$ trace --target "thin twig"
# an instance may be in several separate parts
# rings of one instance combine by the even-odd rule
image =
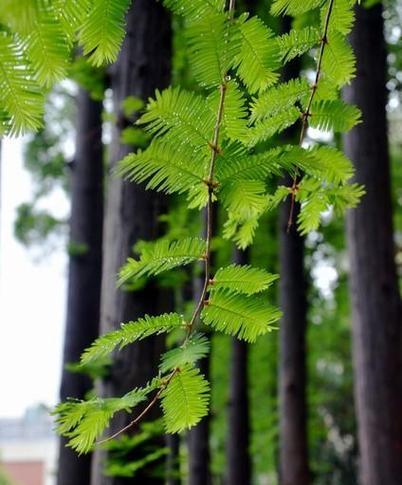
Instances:
[[[314,82],[311,88],[310,96],[305,110],[302,114],[302,124],[299,141],[299,146],[302,146],[308,127],[308,120],[311,115],[311,108],[318,86],[321,75],[321,71],[323,56],[325,48],[328,43],[328,35],[329,23],[334,4],[334,0],[330,0],[328,6],[324,23],[323,35],[320,41],[320,47],[317,64],[316,74]],[[287,226],[287,232],[289,232],[293,222],[293,216],[295,204],[295,199],[298,188],[298,180],[299,173],[296,167],[291,190],[290,188],[291,198],[291,204]]]

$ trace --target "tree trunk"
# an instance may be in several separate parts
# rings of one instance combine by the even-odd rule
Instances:
[[[66,364],[78,362],[83,351],[98,336],[99,321],[102,262],[103,183],[102,111],[102,102],[92,100],[87,92],[80,88],[77,100],[78,111],[75,160],[72,165],[71,188],[72,206],[70,220],[70,248],[67,315],[60,397],[62,401],[69,397],[83,399],[92,386],[90,378],[84,375],[70,372],[65,368]],[[79,456],[67,446],[64,438],[60,442],[57,485],[88,485],[90,480],[91,455]]]
[[[163,199],[153,191],[145,191],[144,186],[126,182],[112,175],[109,185],[105,229],[104,268],[102,282],[101,328],[103,333],[118,328],[120,323],[135,319],[146,314],[157,314],[164,311],[161,292],[151,284],[141,291],[129,292],[116,288],[116,274],[128,256],[132,254],[133,245],[140,239],[149,240],[158,236],[157,217],[163,205]],[[138,97],[144,100],[153,95],[156,88],[164,88],[168,85],[170,77],[171,42],[170,17],[161,4],[155,0],[137,0],[130,9],[127,16],[127,34],[118,59],[111,72],[111,84],[117,123],[114,129],[110,154],[111,170],[116,163],[132,150],[120,142],[121,131],[128,123],[121,111],[121,103],[129,95]],[[115,354],[109,377],[102,382],[101,391],[104,396],[120,396],[137,386],[142,386],[158,373],[157,368],[163,344],[159,338],[148,338],[142,342],[128,347],[122,351]],[[103,453],[97,452],[93,485],[154,484],[163,483],[163,477],[154,477],[150,475],[150,467],[140,471],[132,478],[105,477],[101,476],[105,458]],[[109,433],[115,432],[125,426],[133,418],[122,412],[113,422]]]
[[[298,233],[293,224],[288,232],[287,228],[290,209],[290,199],[282,206],[280,212],[280,232],[279,237],[280,257],[280,305],[283,315],[280,325],[280,365],[279,369],[280,441],[280,485],[303,485],[309,483],[308,455],[306,423],[307,414],[306,409],[306,313],[307,309],[306,294],[306,285],[304,269],[304,240]],[[294,216],[296,219],[299,208],[296,204]]]
[[[283,317],[280,324],[279,373],[279,477],[281,485],[307,485],[310,481],[308,458],[306,386],[306,338],[307,316],[307,288],[304,265],[304,238],[297,232],[296,222],[300,207],[296,202],[294,209],[292,225],[288,230],[288,222],[291,211],[291,202],[289,197],[286,203],[281,206],[279,216],[280,307],[283,312]],[[287,81],[300,75],[301,64],[300,60],[295,60],[285,66],[283,70],[283,80]],[[299,128],[295,127],[285,131],[284,140],[297,139],[299,135]],[[282,20],[282,30],[287,33],[291,27],[291,18],[286,16]],[[284,183],[289,186],[292,184],[292,179],[288,176]]]
[[[230,379],[229,419],[227,449],[228,457],[227,463],[228,467],[227,471],[228,485],[249,485],[251,482],[251,465],[249,451],[249,436],[250,432],[249,411],[248,386],[248,343],[233,337],[232,342],[232,349]],[[248,252],[236,250],[234,259],[237,264],[246,265],[249,261]]]
[[[350,260],[350,282],[353,324],[353,353],[355,380],[355,390],[361,459],[361,480],[363,485],[396,485],[401,483],[402,472],[402,312],[395,265],[390,180],[390,164],[387,140],[386,103],[386,51],[383,30],[382,8],[380,4],[369,9],[357,8],[356,25],[350,38],[357,57],[357,77],[345,91],[346,100],[359,106],[362,111],[363,122],[344,137],[346,154],[354,161],[356,169],[356,181],[365,185],[366,193],[359,206],[348,213],[347,230]]]
[[[166,461],[166,485],[181,485],[180,472],[180,465],[179,461],[180,457],[180,435],[176,434],[170,434],[166,436],[166,445],[168,448],[168,453]]]

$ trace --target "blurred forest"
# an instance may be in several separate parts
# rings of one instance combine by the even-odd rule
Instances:
[[[402,2],[369,0],[356,7],[356,21],[350,40],[357,57],[357,78],[343,90],[345,99],[361,107],[363,122],[343,136],[308,128],[307,141],[342,147],[356,167],[356,179],[367,190],[359,206],[343,218],[328,209],[322,215],[320,228],[302,236],[288,224],[291,200],[262,217],[252,246],[243,251],[221,236],[222,209],[216,209],[213,265],[216,269],[230,261],[265,268],[281,277],[269,297],[284,312],[278,328],[252,344],[213,332],[209,336],[211,353],[200,361],[200,369],[211,381],[211,413],[186,434],[165,436],[157,408],[138,427],[100,446],[93,454],[78,456],[61,437],[57,485],[187,484],[192,485],[306,485],[396,485],[402,483],[402,317],[400,292],[402,279]],[[64,243],[69,255],[68,303],[60,399],[82,399],[96,387],[103,397],[120,395],[152,378],[163,346],[171,347],[176,336],[151,338],[117,353],[95,366],[82,368],[78,363],[82,352],[100,335],[145,314],[175,311],[186,314],[201,290],[201,268],[184,269],[116,287],[116,276],[124,262],[146,241],[162,235],[171,240],[204,232],[204,219],[198,210],[190,210],[180,197],[145,191],[144,184],[130,183],[113,174],[116,163],[128,153],[149,146],[150,135],[134,123],[149,97],[170,84],[198,90],[190,68],[182,18],[169,12],[157,0],[136,0],[126,13],[126,35],[117,61],[108,67],[94,67],[77,54],[65,80],[55,85],[47,94],[44,127],[28,137],[24,150],[24,163],[35,184],[35,196],[19,205],[14,236],[43,255]],[[315,11],[294,17],[271,17],[267,0],[238,0],[236,9],[257,14],[277,35],[307,25]],[[57,187],[62,187],[71,202],[70,220],[60,220],[40,202]],[[282,78],[287,81],[302,72],[311,80],[315,73],[314,50],[282,68]],[[112,433],[131,422],[130,416],[118,415],[111,425]],[[297,131],[290,129],[275,137],[276,145],[296,137]]]

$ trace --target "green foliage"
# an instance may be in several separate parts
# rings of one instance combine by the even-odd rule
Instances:
[[[235,264],[229,266],[224,268],[220,268],[216,273],[213,280],[211,282],[212,286],[211,290],[215,291],[220,288],[224,288],[249,295],[263,291],[269,288],[274,281],[278,279],[278,275],[268,273],[266,270],[249,266],[242,266]]]
[[[177,371],[161,394],[162,399],[161,403],[164,415],[165,426],[168,433],[176,433],[192,427],[198,423],[207,413],[208,409],[209,395],[209,384],[200,373],[199,370],[189,365],[185,365]]]
[[[158,334],[182,327],[185,323],[180,315],[173,313],[169,313],[153,317],[146,315],[134,322],[122,324],[120,329],[114,331],[101,336],[83,353],[81,360],[82,364],[85,365],[91,362],[104,358],[117,348],[121,349],[133,342],[144,339],[149,336]]]
[[[209,351],[209,340],[203,335],[197,334],[184,342],[180,347],[174,348],[166,352],[162,357],[162,361],[160,367],[161,372],[164,373],[177,368],[180,368],[188,364],[194,364],[199,360],[207,355]]]
[[[0,16],[0,134],[19,135],[27,131],[37,131],[41,126],[45,91],[55,83],[65,78],[68,72],[74,44],[77,41],[92,64],[98,66],[115,60],[124,37],[124,17],[131,0],[54,0],[53,2],[40,0],[3,0]]]
[[[266,300],[263,296],[257,295],[248,296],[225,289],[219,289],[211,293],[209,300],[203,310],[202,317],[204,322],[218,330],[249,342],[255,342],[257,337],[271,331],[275,328],[273,324],[279,320],[281,313],[275,308],[269,306]]]
[[[129,258],[126,264],[122,267],[119,277],[119,283],[122,284],[128,280],[133,279],[137,279],[143,276],[155,275],[173,268],[184,265],[203,258],[205,255],[205,241],[199,238],[188,238],[177,241],[171,241],[164,239],[159,240],[155,242],[142,242],[137,246],[140,251],[140,260]]]
[[[113,416],[118,412],[124,410],[128,412],[133,408],[146,399],[147,395],[151,392],[158,386],[159,382],[156,380],[149,384],[144,388],[133,390],[119,398],[104,398],[106,399],[95,398],[85,401],[68,401],[60,404],[55,408],[54,413],[57,416],[56,421],[57,429],[59,433],[69,437],[69,446],[79,453],[86,453],[91,450],[96,439],[100,437],[109,424]]]

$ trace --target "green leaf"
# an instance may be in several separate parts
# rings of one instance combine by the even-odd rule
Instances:
[[[224,333],[232,335],[250,342],[254,342],[258,336],[265,334],[273,329],[273,324],[279,320],[281,313],[276,309],[270,306],[264,297],[257,295],[248,296],[232,292],[225,289],[219,289],[211,294],[208,303],[204,308],[202,312],[202,318],[205,323]]]
[[[251,121],[263,120],[272,116],[282,111],[286,111],[293,107],[296,102],[300,100],[305,100],[311,91],[311,88],[306,79],[293,79],[285,83],[279,84],[274,87],[269,89],[257,98],[253,100],[251,107]]]
[[[239,22],[239,32],[241,40],[241,46],[240,51],[234,59],[234,65],[240,78],[247,87],[250,93],[261,92],[276,82],[279,78],[279,74],[275,72],[280,66],[279,57],[279,49],[272,32],[257,16],[244,21],[244,16]]]
[[[337,32],[334,32],[328,36],[328,40],[324,50],[322,61],[322,75],[324,79],[328,79],[332,82],[339,88],[349,82],[355,76],[356,61],[351,47],[344,37]]]
[[[278,275],[269,273],[265,270],[247,265],[241,266],[233,263],[232,265],[219,269],[215,275],[211,282],[210,291],[215,291],[221,288],[225,288],[233,291],[250,295],[256,293],[262,292],[270,287],[272,283],[278,279]]]
[[[85,55],[89,55],[90,62],[95,66],[99,66],[105,63],[115,62],[125,35],[125,14],[130,4],[130,0],[94,0],[92,7],[80,30],[79,39]]]
[[[246,101],[236,81],[232,80],[227,83],[226,88],[221,126],[222,137],[234,140],[243,140],[247,135],[247,121],[248,113]],[[220,96],[220,92],[216,90],[208,96],[207,101],[212,112],[216,114],[218,108]]]
[[[210,14],[219,13],[223,12],[226,2],[223,0],[164,0],[164,4],[176,14],[183,16],[190,22],[201,20]]]
[[[270,117],[256,123],[253,127],[249,129],[247,137],[247,142],[251,147],[259,143],[266,141],[274,135],[283,131],[287,128],[295,123],[300,117],[300,111],[295,107],[291,107],[286,111],[282,111]]]
[[[328,25],[328,31],[330,34],[334,31],[340,32],[341,34],[345,35],[349,34],[352,28],[354,21],[354,17],[355,17],[353,8],[356,0],[337,0],[334,1]],[[324,28],[325,23],[326,13],[325,9],[322,9],[321,14],[321,23]]]
[[[175,241],[170,241],[166,239],[162,239],[151,242],[142,242],[138,247],[140,250],[140,257],[138,261],[130,257],[120,271],[119,276],[119,286],[130,279],[137,279],[143,276],[157,275],[162,272],[172,269],[178,266],[182,266],[201,259],[205,256],[206,247],[204,239],[188,237],[183,239]]]
[[[359,109],[355,106],[347,104],[340,100],[335,100],[331,101],[320,101],[312,103],[311,114],[309,121],[310,126],[326,131],[345,132],[352,128],[361,121],[361,114]]]
[[[224,207],[234,216],[240,219],[246,219],[253,216],[257,212],[261,212],[265,209],[267,201],[265,183],[260,180],[233,180],[226,183],[220,190],[220,199]]]
[[[69,441],[68,445],[80,454],[90,452],[95,442],[102,434],[109,424],[113,416],[118,412],[123,410],[127,412],[146,399],[147,395],[159,385],[159,381],[156,380],[144,388],[134,389],[120,398],[109,398],[103,399],[97,398],[86,401],[69,401],[59,404],[55,409],[53,413],[56,417],[57,432],[61,435],[67,437]]]
[[[122,324],[120,329],[108,333],[101,336],[93,342],[91,346],[85,350],[81,358],[81,363],[85,365],[103,358],[107,356],[117,348],[120,350],[133,342],[140,340],[152,335],[159,334],[184,326],[183,317],[175,313],[167,313],[156,316],[150,316],[146,315],[136,321]]]
[[[225,14],[221,13],[210,13],[197,22],[193,24],[187,29],[186,34],[188,39],[189,55],[189,62],[195,78],[202,87],[213,87],[223,83],[226,75],[233,61],[233,57],[236,46],[232,41],[230,34],[231,26]]]
[[[161,92],[156,91],[154,100],[150,100],[147,107],[147,111],[140,119],[137,124],[147,124],[146,129],[156,136],[161,136],[173,146],[177,146],[188,145],[199,148],[209,144],[213,133],[215,122],[215,115],[208,108],[206,101],[202,96],[177,88],[169,88]]]
[[[305,1],[297,0],[274,0],[271,7],[271,13],[277,16],[282,15],[286,15],[297,16],[321,6],[325,0],[303,0]]]
[[[309,51],[320,42],[321,35],[319,30],[310,26],[299,30],[293,29],[288,33],[280,36],[276,38],[278,43],[281,56],[284,62],[288,62],[293,59],[300,56]]]
[[[187,364],[177,372],[163,391],[161,395],[165,426],[167,433],[177,433],[190,428],[197,424],[204,416],[208,414],[209,392],[209,384],[200,373],[199,370]]]
[[[163,374],[177,368],[181,368],[187,364],[194,364],[209,353],[209,347],[210,347],[208,338],[200,334],[195,334],[190,339],[185,341],[180,347],[171,349],[163,354],[160,369]]]
[[[13,38],[3,30],[0,34],[0,109],[2,129],[4,133],[8,133],[12,135],[19,135],[28,130],[33,130],[37,129],[42,125],[43,103],[43,97],[38,86],[33,78],[33,73],[25,56],[20,46],[15,43]]]

